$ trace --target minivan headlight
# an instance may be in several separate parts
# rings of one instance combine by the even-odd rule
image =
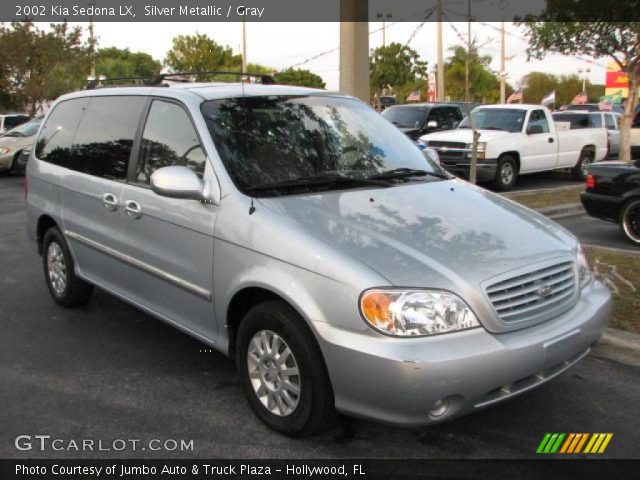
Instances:
[[[0,148],[0,155],[4,155],[10,153],[11,151],[11,149],[10,148],[6,148],[2,147],[4,148]]]
[[[475,315],[464,301],[454,294],[446,291],[414,289],[409,290],[381,289],[373,289],[364,292],[360,299],[360,311],[366,323],[376,331],[393,336],[423,336],[446,333],[479,327],[480,323]]]
[[[578,244],[577,253],[576,251],[577,260],[578,272],[580,287],[583,288],[588,285],[592,277],[591,271],[588,264],[588,261],[582,246]]]

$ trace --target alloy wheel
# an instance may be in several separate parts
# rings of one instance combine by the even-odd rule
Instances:
[[[63,295],[67,287],[67,269],[63,251],[58,243],[53,240],[49,245],[47,251],[47,268],[49,281],[54,291],[57,295]]]
[[[247,354],[247,366],[251,384],[261,403],[273,414],[279,416],[288,416],[294,412],[300,400],[301,390],[301,378],[298,365],[292,351],[282,337],[270,330],[263,330],[256,333],[249,343]]]

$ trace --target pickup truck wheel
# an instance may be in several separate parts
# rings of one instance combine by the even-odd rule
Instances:
[[[507,191],[511,189],[515,183],[517,178],[517,169],[515,159],[509,155],[504,155],[499,159],[497,167],[496,176],[494,182],[495,188],[500,191]]]
[[[620,214],[619,224],[622,232],[629,241],[635,245],[640,246],[640,198],[636,198],[630,200],[624,205]]]
[[[592,152],[588,151],[582,151],[579,159],[577,164],[572,170],[572,175],[574,179],[578,181],[585,181],[587,176],[589,167],[593,162],[593,156]]]
[[[333,393],[320,351],[302,318],[286,303],[279,301],[267,301],[252,308],[242,320],[238,330],[236,343],[237,363],[246,396],[251,407],[260,420],[272,429],[291,436],[304,436],[312,434],[329,426],[334,415]]]
[[[86,304],[91,298],[93,291],[93,286],[79,278],[75,274],[73,258],[61,233],[57,227],[52,227],[45,233],[43,241],[43,265],[46,282],[52,296],[57,303],[66,307],[74,307]]]

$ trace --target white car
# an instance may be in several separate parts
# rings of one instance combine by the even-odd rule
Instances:
[[[494,181],[498,190],[510,190],[515,183],[518,175],[564,169],[571,169],[576,179],[583,180],[586,176],[588,165],[607,156],[607,131],[603,128],[598,129],[558,131],[549,110],[541,105],[513,105],[489,105],[476,108],[471,113],[474,125],[479,133],[477,176],[478,181]],[[469,117],[465,117],[457,129],[425,135],[419,139],[422,144],[437,151],[442,166],[453,173],[468,177],[470,169],[471,149],[473,138]]]

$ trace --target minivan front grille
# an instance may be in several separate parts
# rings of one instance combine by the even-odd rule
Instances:
[[[495,283],[486,287],[486,292],[497,314],[504,323],[521,323],[544,317],[549,318],[572,306],[576,298],[576,278],[574,264],[571,260],[548,266]]]

